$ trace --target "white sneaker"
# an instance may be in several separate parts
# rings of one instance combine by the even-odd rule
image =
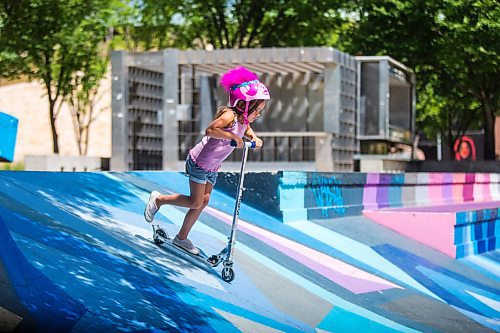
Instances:
[[[177,246],[190,253],[194,255],[198,255],[200,252],[198,248],[194,246],[190,240],[189,239],[181,240],[179,239],[177,235],[176,235],[173,240],[172,243]]]
[[[144,217],[147,222],[151,223],[153,220],[155,215],[158,210],[158,208],[156,204],[156,200],[159,195],[161,195],[161,193],[156,191],[152,191],[154,192],[151,192],[150,196],[144,211]]]

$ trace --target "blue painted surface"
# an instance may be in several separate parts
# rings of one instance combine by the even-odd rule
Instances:
[[[330,312],[318,326],[319,329],[323,329],[327,331],[331,330],[334,332],[360,332],[364,331],[383,332],[399,332],[399,330],[392,329],[390,328],[371,321],[362,316],[351,313],[346,311],[341,308],[336,307]]]
[[[498,301],[498,255],[490,254],[482,260],[457,262],[438,254],[437,261],[455,266],[452,271],[435,262],[436,256],[412,254],[393,244],[379,226],[366,224],[362,232],[371,236],[370,240],[336,223],[331,224],[331,230],[310,221],[287,225],[274,216],[243,203],[241,209],[241,219],[260,233],[280,237],[337,260],[336,267],[346,280],[352,279],[353,270],[366,275],[366,281],[381,278],[397,287],[357,294],[324,277],[320,269],[305,265],[304,259],[293,258],[287,249],[274,248],[270,242],[240,229],[236,248],[235,281],[229,285],[220,279],[220,269],[204,270],[164,249],[160,249],[151,242],[151,227],[143,219],[142,212],[150,191],[188,193],[188,181],[183,174],[163,172],[87,173],[0,172],[0,259],[9,280],[3,282],[13,286],[17,299],[29,312],[40,332],[123,331],[236,332],[240,331],[285,332],[347,331],[390,332],[438,331],[439,312],[422,320],[422,315],[413,303],[404,304],[406,298],[419,297],[423,314],[426,306],[459,309],[450,316],[473,331],[497,327],[485,319],[497,317],[491,305]],[[225,244],[230,226],[220,218],[205,211],[189,236],[208,253],[219,251]],[[179,230],[186,208],[163,207],[157,215],[158,222],[172,234]],[[219,213],[231,214],[235,200],[226,193],[214,190],[209,208]],[[347,178],[325,183],[318,174],[317,189],[328,188],[323,198],[339,203],[334,191]],[[346,207],[350,199],[357,192],[345,192],[342,196]],[[14,309],[0,299],[0,306],[14,313]],[[491,228],[481,229],[482,234],[491,235]],[[397,302],[399,311],[392,310],[391,304]],[[490,305],[482,303],[479,299],[492,300]],[[315,201],[313,189],[306,189]],[[343,265],[349,265],[349,269],[341,270]],[[449,332],[457,328],[449,326]]]
[[[310,182],[314,199],[314,207],[320,207],[321,214],[325,217],[336,216],[345,216],[346,213],[344,201],[340,186],[342,182],[334,176],[328,178],[318,175],[313,175]]]
[[[3,266],[7,270],[11,283],[15,287],[15,291],[22,303],[34,318],[37,323],[37,331],[42,332],[70,331],[86,311],[85,306],[74,299],[29,263],[24,257],[12,237],[3,220],[9,216],[3,209],[0,213],[0,241],[1,247],[0,256]],[[20,225],[25,221],[13,217],[13,223]],[[53,318],[53,320],[46,320],[46,318]]]
[[[405,175],[403,174],[394,174],[396,175],[391,175],[391,180],[390,182],[391,186],[389,186],[388,197],[389,206],[394,208],[401,207],[403,206],[402,199],[403,199],[402,190],[402,186],[404,185],[405,181]]]
[[[472,280],[464,276],[443,268],[424,259],[388,244],[375,246],[374,248],[377,252],[385,257],[390,257],[392,262],[399,267],[403,269],[423,285],[451,305],[458,308],[474,313],[487,316],[492,313],[484,313],[476,308],[471,304],[469,296],[465,297],[465,288],[481,292],[482,291],[500,302],[500,296],[498,288],[493,288]]]
[[[11,162],[14,160],[14,156],[17,134],[18,123],[18,119],[12,116],[2,112],[0,112],[0,133],[1,137],[0,144],[0,162]]]
[[[456,218],[456,225],[454,231],[454,243],[456,246],[456,257],[461,258],[475,254],[480,254],[493,251],[500,248],[500,208],[494,209],[486,209],[474,211],[470,211],[458,212],[455,214]]]

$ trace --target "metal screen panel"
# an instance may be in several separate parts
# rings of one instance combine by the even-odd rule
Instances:
[[[405,74],[398,70],[399,75],[390,75],[389,88],[390,93],[389,102],[389,125],[391,132],[394,131],[398,132],[398,136],[401,141],[409,142],[411,137],[412,121],[412,88],[411,83],[407,81]]]
[[[127,118],[128,148],[128,168],[132,170],[162,170],[162,133],[163,129],[162,118],[163,86],[163,73],[142,68],[136,67],[128,67],[128,99],[127,108],[128,114]]]
[[[356,130],[357,94],[357,64],[353,56],[337,51],[337,57],[338,69],[340,77],[339,87],[336,89],[339,93],[338,124],[338,133],[334,137],[332,147],[333,165],[334,171],[354,171],[354,165],[353,156],[357,151],[358,147]]]
[[[195,146],[203,136],[202,129],[204,132],[205,128],[201,129],[201,117],[200,88],[202,80],[200,76],[196,73],[194,66],[190,65],[181,65],[179,68],[179,103],[181,104],[190,106],[187,113],[187,117],[178,120],[178,139],[179,145],[178,156],[179,160],[185,160],[190,149]]]
[[[361,126],[364,130],[359,134],[364,135],[379,135],[380,128],[379,127],[379,87],[380,83],[379,74],[379,62],[365,62],[361,64],[361,97],[364,104],[362,107],[364,114],[361,118],[363,119],[363,123]]]

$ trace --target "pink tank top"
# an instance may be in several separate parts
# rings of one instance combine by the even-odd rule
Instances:
[[[189,154],[192,160],[200,167],[207,171],[214,172],[218,171],[222,163],[231,153],[234,149],[234,147],[230,146],[230,140],[224,139],[218,139],[205,136],[198,144],[189,151]],[[243,137],[248,126],[235,121],[235,122],[231,128],[224,128],[225,131],[230,132],[241,138]]]

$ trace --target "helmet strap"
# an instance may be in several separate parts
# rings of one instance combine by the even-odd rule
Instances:
[[[245,108],[243,109],[239,107],[238,107],[237,103],[234,107],[235,108],[240,112],[243,117],[244,124],[247,125],[249,124],[248,117],[248,111],[250,102],[249,101],[245,101]]]
[[[250,102],[248,101],[246,101],[245,109],[243,113],[244,123],[246,125],[250,124],[249,123],[248,118],[248,110]]]

